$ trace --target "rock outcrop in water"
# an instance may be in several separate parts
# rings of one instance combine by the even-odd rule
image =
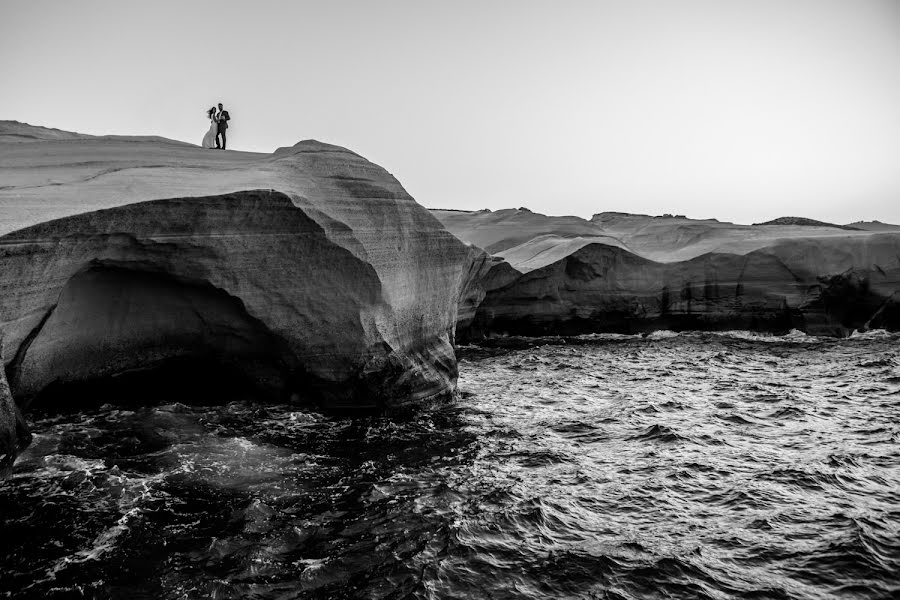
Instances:
[[[346,149],[309,140],[270,154],[212,151],[162,139],[83,136],[0,121],[0,327],[6,379],[18,406],[27,411],[42,405],[77,410],[87,398],[115,397],[120,400],[177,394],[232,395],[244,389],[312,400],[329,407],[347,408],[403,405],[453,390],[457,373],[453,344],[459,306],[471,313],[484,295],[479,286],[487,255],[456,240],[384,170]],[[6,433],[0,453],[10,450],[12,406],[0,381],[0,422]]]
[[[0,477],[5,476],[12,465],[17,453],[30,442],[30,435],[24,420],[10,391],[4,371],[0,368]]]
[[[550,217],[519,209],[493,212],[431,211],[460,239],[489,248],[498,260],[481,284],[488,291],[473,319],[458,330],[461,338],[475,339],[496,334],[549,335],[607,332],[635,333],[664,329],[744,329],[770,331],[797,329],[819,335],[846,335],[855,329],[880,328],[900,330],[900,233],[857,230],[806,222],[778,225],[745,226],[708,220],[611,213],[596,214],[590,221],[573,217]]]

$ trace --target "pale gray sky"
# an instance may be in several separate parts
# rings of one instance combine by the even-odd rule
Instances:
[[[681,214],[750,223],[790,214],[838,222],[872,218],[900,223],[900,3],[896,0],[816,0],[426,1],[143,1],[0,0],[0,118],[95,134],[152,134],[199,143],[207,127],[204,109],[221,100],[233,115],[228,144],[239,149],[270,151],[309,137],[345,146],[386,167],[424,206],[466,209],[526,206],[539,213],[588,215],[605,210]]]

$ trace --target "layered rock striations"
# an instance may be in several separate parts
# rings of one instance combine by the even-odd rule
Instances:
[[[473,319],[458,331],[463,340],[500,334],[549,335],[601,332],[637,333],[663,329],[743,329],[775,331],[798,329],[817,335],[842,335],[869,328],[900,329],[900,234],[888,231],[853,230],[814,223],[748,226],[679,217],[657,217],[604,212],[587,221],[572,217],[546,217],[523,209],[493,212],[432,211],[456,235],[466,241],[489,241],[499,259],[482,283],[487,292]]]
[[[28,411],[43,406],[75,410],[89,399],[111,396],[123,399],[183,392],[218,395],[253,390],[345,408],[401,405],[451,391],[455,384],[454,331],[460,307],[471,313],[484,294],[479,285],[489,262],[484,252],[460,242],[410,197],[392,175],[345,148],[309,141],[268,154],[218,152],[160,139],[98,138],[59,133],[8,122],[0,124],[0,324],[5,378],[15,404],[5,400],[0,381],[0,423],[9,434],[16,407]]]

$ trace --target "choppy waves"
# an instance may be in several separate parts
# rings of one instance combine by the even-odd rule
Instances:
[[[0,529],[5,540],[0,592],[12,597],[264,598],[895,598],[900,592],[900,338],[879,331],[840,340],[733,333],[617,336],[524,342],[516,349],[470,349],[463,352],[459,401],[402,417],[341,420],[287,406],[256,406],[251,401],[220,407],[166,405],[134,411],[108,407],[88,415],[49,418],[35,424],[36,442],[17,463],[13,477],[0,485]]]

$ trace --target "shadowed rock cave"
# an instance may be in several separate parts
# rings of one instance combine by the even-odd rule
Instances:
[[[208,284],[198,281],[183,281],[168,274],[94,263],[73,276],[65,285],[56,304],[23,344],[7,368],[7,377],[14,396],[22,410],[44,412],[75,411],[109,402],[117,404],[146,404],[172,401],[209,404],[228,401],[247,394],[273,396],[287,389],[288,374],[297,371],[285,344],[258,320],[248,314],[240,300]]]

